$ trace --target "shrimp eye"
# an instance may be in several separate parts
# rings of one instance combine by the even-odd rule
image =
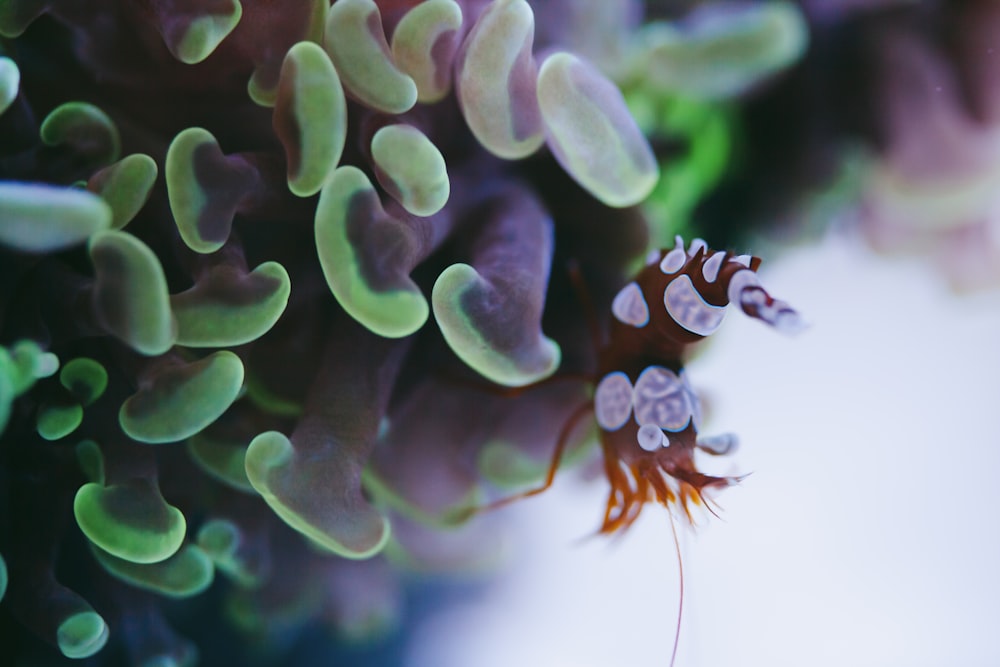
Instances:
[[[644,450],[652,452],[662,447],[670,446],[669,440],[661,429],[656,424],[645,424],[638,429],[637,436],[637,441],[640,447]]]

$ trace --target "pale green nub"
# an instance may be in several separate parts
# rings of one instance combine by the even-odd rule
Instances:
[[[244,379],[244,368],[240,358],[230,351],[221,350],[195,362],[178,364],[165,367],[140,386],[139,391],[124,402],[119,412],[119,420],[123,431],[134,440],[147,443],[159,443],[179,441],[196,434],[220,417],[238,397]]]
[[[126,156],[117,162],[102,169],[93,175],[87,182],[87,189],[100,197],[110,205],[113,215],[111,225],[112,229],[122,229],[136,216],[149,198],[158,173],[157,165],[150,156],[138,153]]]
[[[6,111],[16,98],[19,91],[20,81],[20,74],[19,69],[14,61],[9,58],[0,56],[0,114]]]
[[[98,484],[103,487],[106,481],[105,466],[104,457],[99,446],[95,441],[87,439],[79,442],[75,447],[75,451],[77,462],[86,479],[90,482]]]
[[[466,311],[465,297],[468,293],[496,294],[496,302],[504,299],[471,265],[457,263],[442,271],[433,287],[432,300],[435,317],[444,338],[456,355],[472,368],[494,382],[508,386],[524,386],[548,377],[558,368],[561,358],[561,351],[557,343],[539,332],[537,338],[515,350],[501,350],[491,343]]]
[[[260,568],[255,568],[245,560],[240,550],[244,538],[241,529],[233,522],[226,519],[211,519],[204,523],[198,533],[197,540],[199,546],[212,560],[216,568],[230,577],[244,588],[253,588],[262,583],[263,574]]]
[[[84,357],[79,357],[71,360],[64,365],[59,375],[60,383],[76,397],[84,406],[88,406],[98,399],[106,389],[108,381],[108,376],[106,371],[100,363],[92,359]]]
[[[59,648],[65,657],[73,659],[81,659],[89,657],[95,654],[103,648],[109,636],[109,632],[106,623],[100,615],[92,611],[86,611],[71,615],[60,623],[57,630],[56,637]]]
[[[69,102],[61,105],[49,113],[40,127],[40,136],[45,145],[54,146],[66,143],[85,148],[98,164],[109,164],[117,160],[120,154],[120,137],[117,127],[108,115],[98,107],[84,102]]]
[[[365,174],[354,166],[344,166],[336,170],[331,180],[322,190],[316,212],[315,237],[320,263],[329,288],[345,311],[370,330],[384,337],[403,337],[415,332],[423,325],[429,314],[429,308],[421,290],[397,264],[385,267],[386,248],[399,249],[412,245],[403,226],[391,220],[383,210],[377,193]],[[364,229],[372,229],[377,223],[384,227],[384,235],[375,248],[363,242]],[[369,273],[383,273],[384,284],[371,284]]]
[[[239,183],[245,176],[228,156],[224,156],[214,136],[204,128],[192,127],[184,130],[175,137],[168,148],[164,168],[169,204],[180,236],[191,250],[204,254],[213,253],[224,245],[230,234],[235,209],[241,196]],[[208,183],[199,182],[200,174]]]
[[[253,341],[268,332],[283,313],[290,295],[291,285],[287,272],[278,262],[265,262],[249,273],[227,264],[214,267],[200,277],[198,283],[189,290],[170,297],[171,309],[178,323],[177,344],[192,347],[232,347]]]
[[[112,220],[112,209],[100,198],[83,190],[48,185],[7,181],[0,183],[0,243],[21,251],[35,253],[55,252],[81,243],[94,234],[110,227]]]
[[[277,79],[272,76],[271,68],[274,63],[264,62],[257,65],[247,84],[247,93],[251,100],[256,104],[263,107],[274,107],[278,94]],[[322,44],[330,0],[304,0],[311,5],[311,10],[307,24],[299,39]]]
[[[66,405],[43,403],[39,408],[37,419],[37,432],[43,438],[50,441],[58,440],[72,433],[82,423],[83,409],[79,404],[73,403]]]
[[[239,22],[242,15],[242,7],[239,0],[229,0],[229,7],[222,13],[205,14],[192,20],[164,21],[161,30],[165,44],[174,57],[186,64],[196,64],[208,58],[225,38],[229,35]]]
[[[347,107],[339,76],[328,56],[320,46],[311,42],[299,42],[288,51],[282,66],[273,119],[274,130],[284,145],[288,167],[288,187],[296,196],[307,197],[318,193],[340,160],[347,136]]]
[[[151,356],[163,354],[172,347],[176,338],[176,322],[171,312],[166,281],[161,264],[153,251],[136,237],[122,231],[105,231],[90,237],[89,250],[95,273],[95,280],[92,290],[92,303],[96,317],[106,330],[141,354]]]
[[[447,95],[451,88],[453,58],[457,49],[459,32],[463,19],[461,7],[453,0],[425,0],[408,11],[398,23],[393,33],[391,48],[394,62],[406,74],[412,78],[417,88],[419,102],[427,104],[439,101]]]
[[[376,110],[391,114],[401,114],[413,107],[417,99],[417,89],[414,81],[394,64],[383,29],[379,9],[374,0],[338,0],[330,8],[327,20],[324,45],[347,91],[364,105]]]
[[[134,480],[126,484],[117,484],[106,487],[96,483],[87,483],[80,487],[74,499],[74,514],[81,530],[95,545],[115,556],[136,563],[155,563],[170,557],[181,547],[186,531],[186,521],[180,510],[166,503],[158,489],[151,483]]]
[[[4,431],[10,415],[11,405],[14,400],[33,386],[38,379],[52,375],[59,368],[59,362],[56,356],[41,349],[33,340],[20,340],[9,348],[0,345],[0,435]]]
[[[582,186],[596,198],[608,206],[623,207],[638,204],[652,191],[659,177],[657,161],[650,146],[630,114],[619,90],[593,67],[568,53],[560,52],[549,56],[541,66],[538,78],[538,97],[550,148],[564,169]]]
[[[396,124],[383,127],[376,132],[371,142],[371,151],[378,179],[387,192],[412,214],[425,217],[435,214],[442,209],[447,202],[450,192],[450,184],[445,160],[434,144],[419,130],[409,125]]]
[[[698,10],[681,25],[676,26],[661,22],[653,23],[644,28],[639,38],[643,43],[641,62],[642,74],[649,84],[661,90],[709,99],[734,96],[743,93],[765,78],[796,62],[806,50],[808,39],[808,25],[801,9],[791,2],[779,1],[743,5],[737,8],[722,4],[717,7],[708,5]]]
[[[270,431],[258,435],[251,443],[246,454],[246,472],[251,484],[279,517],[319,546],[345,558],[362,559],[374,556],[384,548],[390,536],[390,523],[373,508],[358,490],[349,492],[346,487],[350,482],[351,470],[343,470],[336,452],[325,451],[323,457],[298,457],[290,440],[280,432]]]
[[[204,471],[219,481],[237,490],[253,494],[255,491],[246,476],[245,463],[246,443],[236,443],[212,439],[202,432],[191,437],[188,441],[188,451],[195,463]]]
[[[210,586],[214,578],[214,569],[212,561],[198,546],[188,544],[165,560],[153,563],[143,564],[119,558],[92,545],[92,551],[96,559],[108,573],[133,586],[171,598],[182,599],[200,594]]]
[[[519,159],[534,153],[543,143],[544,137],[535,88],[537,72],[532,53],[534,30],[534,16],[530,5],[524,0],[496,0],[488,6],[472,28],[463,45],[463,54],[456,66],[456,83],[458,98],[465,120],[476,139],[489,151],[502,158]]]
[[[8,38],[15,38],[20,36],[32,22],[47,10],[47,0],[4,0],[0,5],[0,36]]]

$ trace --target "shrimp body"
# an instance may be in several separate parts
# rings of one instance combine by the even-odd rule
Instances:
[[[679,236],[674,247],[654,253],[646,267],[616,295],[612,305],[612,320],[608,340],[598,354],[599,371],[593,405],[600,432],[605,471],[611,486],[601,531],[608,534],[628,527],[639,515],[645,503],[654,500],[666,506],[680,506],[690,520],[690,505],[703,503],[703,490],[734,485],[740,478],[711,476],[698,471],[694,459],[695,448],[717,456],[734,450],[737,439],[732,434],[700,439],[701,406],[684,370],[684,361],[693,346],[720,328],[730,302],[749,315],[790,334],[802,328],[802,319],[790,306],[769,296],[757,279],[758,257],[710,251],[703,240],[695,239],[686,250]]]

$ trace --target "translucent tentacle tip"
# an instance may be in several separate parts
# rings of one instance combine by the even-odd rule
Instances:
[[[41,139],[46,145],[53,146],[68,144],[92,157],[96,163],[106,165],[116,161],[120,154],[121,141],[117,127],[109,116],[101,109],[91,104],[83,102],[69,102],[61,105],[48,114],[39,130]]]
[[[124,402],[118,415],[122,428],[128,436],[140,442],[153,443],[175,442],[193,436],[220,417],[238,397],[244,379],[244,367],[238,356],[223,349],[195,362],[166,367],[158,373],[135,394]]]
[[[112,229],[122,229],[136,216],[149,198],[158,173],[156,162],[150,156],[143,154],[131,154],[95,173],[87,182],[87,190],[98,195],[108,203],[112,210],[113,216],[111,224]]]
[[[393,58],[398,67],[411,77],[417,86],[419,102],[427,104],[441,101],[451,89],[453,60],[458,47],[459,33],[463,19],[461,6],[453,0],[425,0],[408,11],[397,25],[393,34],[391,47]]]
[[[538,75],[538,98],[550,148],[561,165],[575,180],[596,198],[608,206],[623,207],[638,204],[650,194],[659,178],[659,168],[651,147],[631,115],[619,90],[592,66],[569,53],[554,53],[543,62]]]
[[[94,234],[110,227],[112,220],[112,209],[100,197],[82,190],[38,184],[2,182],[0,189],[0,243],[24,252],[39,253],[55,252],[81,243]]]
[[[360,471],[352,471],[350,464],[341,460],[340,452],[327,450],[320,456],[310,456],[308,461],[300,460],[287,436],[273,431],[260,434],[251,443],[246,454],[246,472],[251,484],[280,518],[321,547],[346,558],[363,559],[374,556],[384,548],[390,536],[390,523],[370,505],[361,492]]]
[[[420,259],[419,245],[408,226],[385,213],[377,193],[365,174],[354,167],[346,166],[338,169],[329,183],[322,190],[316,214],[315,239],[321,266],[329,288],[340,304],[353,318],[378,335],[395,338],[410,335],[423,325],[429,314],[429,307],[422,292],[409,276],[409,272]]]
[[[168,558],[180,548],[186,532],[186,521],[180,510],[166,503],[158,490],[148,483],[137,482],[105,486],[95,483],[84,484],[75,495],[73,510],[79,527],[92,543],[110,554],[135,563],[154,563]]]
[[[458,100],[467,123],[474,136],[487,150],[504,159],[521,159],[533,153],[543,144],[544,136],[536,89],[538,72],[532,53],[534,30],[534,17],[531,7],[526,0],[496,0],[490,3],[474,25],[460,48],[455,73]]]
[[[208,58],[225,38],[229,35],[240,21],[242,14],[242,7],[239,0],[228,0],[228,3],[222,2],[212,3],[216,11],[192,17],[180,15],[163,20],[160,28],[165,44],[175,58],[186,64],[196,64]]]
[[[229,265],[222,265],[212,268],[191,289],[170,297],[171,308],[178,322],[177,344],[192,347],[230,347],[244,344],[255,340],[270,330],[284,312],[291,290],[290,279],[284,267],[276,262],[265,262],[249,273]]]
[[[139,239],[125,232],[105,231],[94,235],[89,242],[89,253],[94,267],[96,279],[92,291],[92,304],[98,320],[108,331],[141,354],[151,356],[163,354],[173,346],[176,336],[176,322],[170,310],[166,279],[161,265],[155,253]]]
[[[554,373],[562,359],[558,343],[543,335],[538,324],[525,320],[520,301],[514,295],[505,293],[505,286],[491,284],[468,264],[454,264],[443,271],[435,283],[432,294],[432,301],[435,317],[445,339],[451,348],[464,362],[490,380],[508,386],[523,386],[540,380]]]
[[[317,194],[340,160],[347,136],[347,107],[339,76],[328,56],[321,47],[311,42],[299,42],[290,49],[283,61],[273,119],[274,130],[284,147],[287,161],[288,188],[297,196],[305,197]]]
[[[92,547],[95,558],[107,572],[123,581],[139,588],[173,598],[187,598],[201,593],[210,586],[214,578],[214,567],[211,560],[199,546],[188,544],[166,559],[154,563],[142,564],[116,557],[96,547]]]
[[[0,56],[0,114],[7,110],[16,98],[19,91],[20,81],[20,74],[19,69],[14,61],[9,58]]]
[[[371,150],[376,176],[386,191],[413,215],[427,217],[439,212],[447,202],[450,194],[450,185],[445,160],[434,144],[418,129],[403,123],[383,127],[376,132],[372,139]]]
[[[89,657],[100,651],[107,642],[109,635],[108,627],[100,615],[92,611],[84,611],[72,615],[64,619],[59,625],[56,632],[56,639],[60,650],[66,658],[81,659]]]
[[[401,114],[413,107],[417,100],[417,88],[412,78],[405,74],[395,65],[386,39],[378,6],[374,0],[338,0],[330,8],[327,19],[324,46],[335,66],[347,91],[367,107],[390,114]]]

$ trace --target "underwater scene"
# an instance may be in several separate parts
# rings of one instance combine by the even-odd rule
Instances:
[[[1000,335],[1000,4],[980,0],[0,0],[0,667],[216,667],[789,666],[931,667],[999,665],[1000,538],[990,517],[998,506]]]

